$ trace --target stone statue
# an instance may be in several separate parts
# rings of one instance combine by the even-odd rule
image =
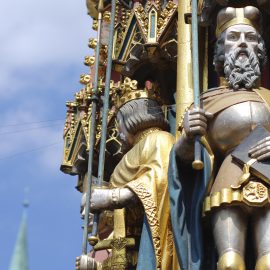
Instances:
[[[257,126],[262,126],[270,131],[270,91],[260,87],[261,70],[267,59],[265,45],[261,35],[261,14],[256,7],[248,6],[244,8],[237,8],[227,7],[218,12],[216,34],[217,39],[214,60],[215,70],[221,78],[221,86],[207,91],[201,95],[201,109],[196,109],[192,107],[185,113],[182,125],[183,134],[175,145],[171,160],[170,177],[170,186],[173,226],[178,254],[181,269],[215,269],[216,265],[213,259],[203,260],[202,249],[198,243],[203,236],[194,221],[193,204],[199,209],[203,209],[204,221],[210,220],[206,230],[212,230],[214,242],[218,255],[217,270],[234,269],[240,270],[253,269],[249,262],[245,262],[245,253],[247,246],[253,244],[254,252],[255,270],[270,269],[270,207],[269,200],[263,203],[259,203],[260,192],[268,192],[270,185],[270,180],[263,180],[251,173],[242,181],[245,172],[240,164],[232,158],[232,152],[253,130]],[[192,195],[197,196],[189,190],[192,185],[201,185],[197,182],[193,184],[190,178],[185,183],[184,178],[193,174],[188,172],[189,167],[194,157],[194,138],[198,134],[205,140],[204,156],[210,157],[205,163],[206,168],[201,178],[196,180],[202,182],[212,177],[208,174],[211,168],[213,181],[209,181],[203,193],[201,202],[194,203],[194,199],[187,198]],[[246,150],[253,162],[262,162],[270,159],[270,137],[268,136]],[[248,243],[248,226],[250,226],[253,240]],[[186,251],[184,241],[191,242],[191,251]],[[216,167],[212,167],[211,161],[215,160]],[[176,217],[175,207],[180,214]],[[195,242],[194,233],[199,236]]]
[[[94,189],[91,196],[91,211],[96,212],[125,208],[126,210],[126,227],[127,237],[133,237],[138,238],[137,260],[136,265],[126,269],[178,269],[178,265],[173,242],[170,220],[168,184],[167,171],[168,173],[169,154],[175,140],[173,136],[168,131],[169,125],[159,104],[157,98],[153,97],[154,90],[146,87],[144,90],[132,89],[126,92],[119,98],[117,115],[118,127],[122,141],[128,151],[116,167],[110,179],[110,188]],[[93,265],[91,269],[103,269],[100,263],[96,264],[89,257],[89,264]],[[137,82],[126,78],[125,84]]]

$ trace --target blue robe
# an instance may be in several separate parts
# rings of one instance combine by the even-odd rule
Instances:
[[[209,260],[207,268],[204,265],[204,250],[202,224],[202,205],[211,172],[210,171],[211,165],[210,158],[205,149],[203,147],[202,153],[204,164],[204,170],[200,171],[195,171],[183,164],[181,162],[174,148],[173,148],[170,155],[170,160],[168,176],[169,180],[170,206],[172,226],[177,255],[181,270],[212,270],[215,264],[212,259]]]

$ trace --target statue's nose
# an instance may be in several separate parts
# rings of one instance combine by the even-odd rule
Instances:
[[[239,45],[237,46],[246,48],[247,46],[246,38],[245,37],[244,33],[241,33],[239,40]]]

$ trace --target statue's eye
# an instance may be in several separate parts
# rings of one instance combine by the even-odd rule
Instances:
[[[247,41],[256,41],[257,39],[258,38],[254,35],[248,35],[247,37]]]
[[[228,35],[228,40],[235,41],[238,39],[237,35],[233,33],[232,33]]]

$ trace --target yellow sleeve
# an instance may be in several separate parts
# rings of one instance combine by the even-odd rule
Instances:
[[[160,131],[148,135],[148,136],[133,147],[123,158],[117,167],[111,178],[111,185],[114,187],[128,187],[135,193],[143,205],[150,229],[152,234],[153,242],[155,249],[157,262],[163,266],[166,263],[168,267],[168,261],[163,259],[165,254],[163,253],[172,253],[173,242],[172,244],[172,235],[169,235],[169,206],[168,183],[167,176],[168,172],[169,154],[175,140],[173,136],[167,132]]]

